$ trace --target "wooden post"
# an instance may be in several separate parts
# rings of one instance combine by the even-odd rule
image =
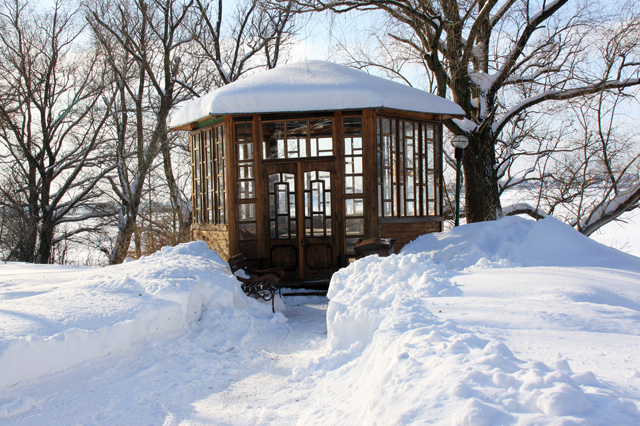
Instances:
[[[346,265],[346,234],[345,199],[344,195],[345,191],[345,162],[342,112],[336,111],[334,115],[333,126],[333,150],[335,157],[335,167],[336,173],[331,182],[334,199],[332,199],[332,209],[334,214],[332,218],[335,235],[333,236],[336,246],[336,256],[341,261],[336,263],[338,268]]]
[[[224,115],[224,131],[225,155],[225,166],[226,188],[225,194],[226,200],[226,213],[229,238],[229,254],[231,256],[239,252],[238,229],[237,207],[236,198],[237,191],[236,184],[236,162],[233,124],[231,115]]]
[[[364,225],[365,239],[374,238],[378,236],[378,223],[377,219],[378,215],[377,186],[377,141],[376,122],[377,116],[375,110],[369,109],[363,111],[362,119],[363,123],[362,135],[363,141],[363,159],[364,213]]]

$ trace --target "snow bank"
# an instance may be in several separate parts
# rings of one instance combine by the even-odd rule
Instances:
[[[21,264],[0,265],[0,277],[21,277],[4,279],[0,285],[0,388],[8,387],[18,382],[65,369],[89,359],[97,358],[124,349],[141,340],[157,335],[182,330],[188,324],[199,319],[204,308],[215,309],[232,308],[258,315],[270,315],[270,307],[249,299],[243,294],[225,262],[203,242],[195,242],[172,247],[166,247],[153,255],[119,265],[96,269],[58,269],[57,275],[50,267],[42,268]]]
[[[318,383],[311,408],[302,415],[299,424],[403,424],[482,425],[515,424],[638,424],[640,417],[635,403],[599,381],[591,371],[574,372],[562,355],[551,364],[517,357],[505,343],[494,335],[465,327],[441,314],[444,300],[453,305],[465,299],[465,286],[458,285],[455,278],[462,271],[481,271],[491,267],[505,268],[526,266],[534,270],[541,265],[563,268],[579,265],[639,270],[640,259],[617,252],[585,238],[553,218],[535,222],[517,218],[507,218],[499,221],[463,226],[445,233],[423,236],[405,247],[401,254],[383,258],[372,256],[357,261],[333,276],[329,293],[327,354],[306,370],[296,372],[294,379]],[[506,296],[493,306],[493,316],[500,316],[500,306],[524,304],[523,310],[543,315],[545,311],[533,303],[550,299],[545,286],[536,286],[537,280],[545,281],[546,274],[527,283],[528,292],[519,292],[520,299],[509,293],[510,282],[486,283],[486,288]],[[626,310],[628,321],[638,324],[637,299],[629,300],[622,291],[616,294],[616,306]],[[481,324],[480,315],[470,310],[459,315],[468,317],[468,323]],[[640,287],[640,274],[624,272],[635,288]],[[558,309],[570,317],[572,306],[561,298]],[[593,321],[597,316],[606,300],[598,300],[599,306],[590,314]],[[577,302],[580,283],[576,283],[571,297]],[[323,409],[325,401],[332,401],[332,410]],[[556,285],[556,295],[564,294],[561,285]],[[526,272],[520,272],[519,279],[526,282]],[[616,292],[616,286],[609,286],[609,292]],[[629,307],[619,306],[624,299]],[[575,321],[570,327],[581,327]]]
[[[403,248],[402,254],[414,254],[429,258],[435,263],[440,264],[449,269],[460,270],[467,268],[542,266],[571,266],[608,267],[620,269],[640,270],[640,259],[601,244],[579,233],[564,223],[552,217],[536,221],[513,216],[496,221],[470,224],[452,229],[445,233],[423,235]]]

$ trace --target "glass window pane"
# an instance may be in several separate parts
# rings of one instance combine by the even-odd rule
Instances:
[[[434,139],[435,135],[434,130],[434,126],[429,124],[425,127],[427,127],[427,133],[426,135],[427,139]]]
[[[253,142],[253,128],[252,123],[237,123],[235,127],[236,133],[236,142]]]
[[[356,241],[359,239],[356,237],[350,237],[352,238],[347,238],[346,241],[347,254],[351,255],[354,254],[354,248],[356,245]]]
[[[359,152],[361,155],[362,145],[362,137],[352,138],[352,146],[354,151],[361,151]]]
[[[345,174],[349,175],[354,173],[354,161],[353,157],[346,157],[345,160]]]
[[[240,181],[242,182],[238,182],[238,198],[241,199],[255,198],[254,186],[254,182],[252,181]]]
[[[431,201],[429,201],[428,204],[428,214],[430,215],[434,215],[436,214],[435,209],[435,202]]]
[[[344,125],[343,128],[343,134],[346,138],[346,136],[360,136],[362,133],[362,117],[344,117],[343,120]]]
[[[289,236],[289,218],[286,216],[278,216],[277,221],[277,232],[278,238],[288,238]]]
[[[414,199],[414,194],[415,190],[414,186],[413,173],[409,174],[408,174],[407,178],[406,187],[405,186],[406,192],[406,199],[410,200]]]
[[[407,140],[406,143],[405,151],[406,167],[409,168],[413,168],[414,152],[414,147],[413,140]]]
[[[333,134],[333,119],[329,118],[323,119],[314,119],[310,120],[310,127],[312,136],[327,136],[331,138]]]
[[[429,174],[428,179],[427,190],[428,188],[428,197],[429,199],[433,199],[435,195],[434,190],[434,184],[435,184],[434,180],[434,176],[431,174]]]
[[[354,193],[355,191],[354,181],[354,177],[352,176],[346,176],[345,179],[345,193],[350,194]]]
[[[427,152],[425,152],[426,157],[427,155],[428,161],[428,168],[433,170],[434,166],[434,157],[433,153],[434,151],[434,147],[433,143],[429,143],[428,145],[427,143]]]
[[[299,140],[295,138],[292,138],[287,140],[287,158],[298,158],[299,156]],[[304,139],[302,142],[304,143]]]
[[[263,148],[263,158],[268,159],[285,158],[284,147],[285,127],[284,122],[262,122]]]
[[[292,218],[295,217],[295,195],[294,193],[290,193],[289,198],[289,205],[290,209],[289,213]]]
[[[363,173],[363,164],[362,157],[360,156],[355,156],[357,157],[353,157],[353,165],[354,173],[360,174]]]
[[[364,203],[363,199],[354,199],[355,210],[355,214],[358,215],[363,215],[364,213]]]
[[[346,236],[363,235],[364,233],[364,219],[360,218],[346,218]]]
[[[239,164],[238,167],[238,178],[244,180],[251,179],[251,181],[254,177],[253,172],[253,164],[249,163],[247,164]]]
[[[363,177],[361,176],[355,176],[354,179],[354,193],[360,194],[363,193]]]
[[[284,185],[278,185],[276,190],[277,196],[277,214],[287,215],[289,211],[288,200],[288,196],[286,188]]]
[[[306,139],[308,135],[307,122],[306,120],[300,120],[298,121],[287,121],[286,124],[287,138],[299,138]]]
[[[255,220],[255,203],[248,203],[246,204],[239,204],[238,207],[238,216],[240,221]]]
[[[359,216],[363,215],[363,199],[346,199],[345,202],[346,216]]]
[[[413,138],[414,134],[414,127],[412,122],[404,122],[405,133],[405,137],[409,138]]]
[[[355,209],[354,200],[352,199],[346,199],[345,202],[345,208],[346,214],[347,216],[351,216],[355,215]]]
[[[280,175],[278,174],[270,174],[268,177],[268,184],[269,192],[273,192],[274,190],[274,184],[280,181]]]
[[[384,118],[380,120],[381,127],[380,132],[383,134],[389,134],[391,131],[391,123],[389,119],[384,119]]]
[[[253,144],[251,143],[240,143],[238,144],[237,145],[237,160],[240,161],[245,161],[252,160],[253,158]]]
[[[415,216],[415,205],[413,201],[408,201],[406,204],[406,215],[409,216]]]
[[[332,146],[333,142],[332,138],[328,137],[318,138],[319,144],[319,149],[320,151],[331,152],[332,150]]]
[[[252,240],[256,239],[257,232],[256,231],[256,222],[251,222],[249,223],[243,223],[239,224],[239,240]]]
[[[384,216],[391,216],[392,214],[392,206],[391,202],[384,202]]]
[[[320,215],[314,215],[313,218],[313,236],[318,237],[324,236],[325,235],[324,228],[325,223],[324,222],[324,216]]]

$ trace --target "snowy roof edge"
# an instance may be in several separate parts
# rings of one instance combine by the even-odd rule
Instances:
[[[281,66],[261,73],[256,74],[214,90],[199,98],[187,102],[171,117],[170,128],[179,128],[214,115],[264,113],[277,113],[382,108],[459,117],[464,116],[464,112],[457,104],[433,94],[357,70],[329,62],[313,60]]]

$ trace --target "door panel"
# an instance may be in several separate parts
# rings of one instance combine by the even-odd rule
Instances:
[[[297,278],[294,275],[298,269],[298,253],[297,249],[294,245],[290,244],[278,245],[277,243],[271,245],[271,250],[270,254],[271,258],[271,264],[276,265],[284,269],[290,275],[286,278]]]
[[[285,270],[287,279],[328,279],[337,268],[337,251],[335,225],[332,197],[332,176],[334,176],[334,163],[330,161],[315,161],[308,163],[274,163],[265,168],[265,177],[269,216],[269,259],[271,266],[279,266]]]
[[[287,165],[276,165],[265,169],[267,198],[269,219],[268,232],[269,239],[268,250],[269,262],[271,266],[278,266],[284,269],[286,279],[297,279],[299,275],[299,249],[297,207],[298,203],[297,196],[297,171],[295,165],[285,164]]]
[[[302,172],[303,190],[304,233],[301,250],[304,254],[304,270],[305,278],[329,278],[335,269],[336,261],[334,250],[335,246],[332,216],[331,174],[329,170],[323,170],[319,166],[307,166],[319,168]]]
[[[297,233],[296,196],[296,179],[295,174],[289,173],[275,173],[268,175],[267,179],[268,185],[269,210],[270,214],[269,220],[270,238],[279,240],[284,239],[295,239]]]

